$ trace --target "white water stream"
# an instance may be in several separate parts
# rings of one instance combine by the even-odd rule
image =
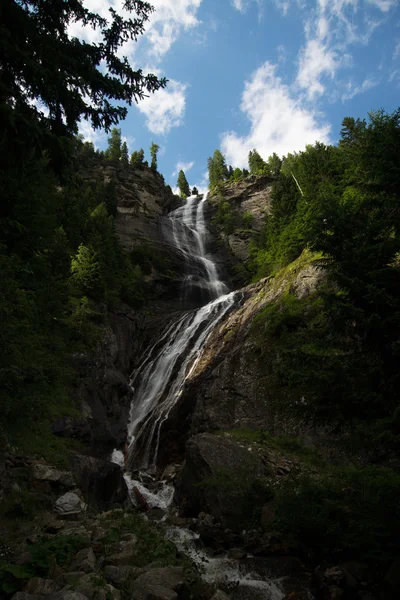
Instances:
[[[135,487],[150,506],[169,511],[173,503],[174,487],[164,482],[159,482],[149,490],[149,480],[155,472],[162,428],[181,395],[185,384],[193,372],[211,333],[241,297],[240,293],[230,292],[224,282],[220,280],[217,267],[207,252],[208,235],[204,213],[206,194],[201,200],[196,196],[189,197],[184,205],[169,214],[170,237],[178,253],[183,257],[188,271],[184,278],[183,304],[186,297],[195,295],[206,302],[199,308],[185,311],[161,332],[159,338],[148,351],[141,364],[131,377],[131,385],[134,393],[128,428],[129,456],[128,461],[130,470],[145,472],[145,476],[140,476],[134,479],[127,473],[125,477],[133,500],[136,504]],[[249,598],[269,600],[281,600],[284,595],[278,581],[266,580],[242,565],[239,561],[223,557],[211,558],[204,549],[199,547],[197,534],[185,528],[166,526],[166,535],[199,566],[205,579],[222,586],[238,585],[231,598]],[[127,460],[120,451],[114,450],[111,460],[124,467]]]

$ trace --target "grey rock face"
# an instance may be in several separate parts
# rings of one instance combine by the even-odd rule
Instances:
[[[72,492],[68,492],[58,498],[55,504],[55,511],[62,515],[80,513],[86,509],[86,505],[76,493]]]
[[[37,463],[32,465],[31,471],[31,475],[32,479],[42,481],[47,481],[51,483],[57,483],[63,485],[67,487],[74,487],[74,481],[72,473],[68,471],[62,471],[55,468],[53,466],[41,463]]]
[[[89,456],[77,454],[72,454],[70,460],[73,472],[76,475],[79,487],[88,497],[90,503],[102,508],[106,508],[111,504],[123,504],[128,498],[128,492],[121,467],[116,464]]]
[[[186,448],[186,459],[184,467],[176,485],[176,499],[181,506],[185,515],[196,516],[201,511],[208,512],[228,526],[242,516],[242,509],[241,500],[244,486],[249,474],[253,480],[264,474],[264,467],[260,459],[235,443],[221,437],[205,433],[194,436],[188,442]]]

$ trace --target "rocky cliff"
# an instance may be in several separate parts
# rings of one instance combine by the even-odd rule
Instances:
[[[210,206],[210,222],[214,227],[219,244],[225,253],[225,260],[234,281],[238,287],[249,281],[248,265],[249,267],[251,241],[260,236],[264,225],[265,217],[270,211],[273,180],[266,176],[257,177],[250,176],[236,183],[224,183],[218,190],[210,192],[208,199]]]

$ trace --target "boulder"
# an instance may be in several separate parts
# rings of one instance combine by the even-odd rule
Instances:
[[[149,585],[135,589],[132,596],[132,600],[178,600],[178,594],[172,590],[158,585]]]
[[[273,520],[275,516],[275,507],[273,502],[269,502],[265,504],[264,504],[261,511],[261,517],[260,521],[262,526],[265,528],[267,528]]]
[[[134,580],[145,572],[141,568],[130,566],[121,566],[109,565],[105,567],[104,572],[106,579],[114,585],[118,587],[122,587],[126,589],[131,592],[133,591]]]
[[[32,594],[31,594],[24,592],[17,592],[12,596],[11,600],[43,600],[49,598],[48,596],[46,597],[42,595]]]
[[[120,600],[121,596],[120,591],[111,585],[106,583],[102,576],[96,573],[91,573],[83,576],[72,588],[85,596],[89,600]]]
[[[85,596],[76,590],[66,587],[61,590],[49,596],[47,596],[47,600],[87,600],[86,596]],[[29,599],[15,599],[18,600],[31,600]]]
[[[238,444],[224,437],[205,433],[194,436],[186,444],[186,461],[176,484],[175,498],[181,509],[183,516],[196,516],[202,511],[209,513],[225,526],[235,526],[240,524],[243,520],[245,494],[252,481],[265,474],[265,469],[260,459]]]
[[[394,590],[400,590],[400,558],[397,558],[392,564],[385,576],[385,582]]]
[[[46,596],[59,590],[59,587],[56,582],[51,579],[45,579],[36,577],[30,580],[29,580],[24,589],[25,592],[29,594]]]
[[[74,481],[72,473],[68,471],[59,470],[50,465],[42,463],[36,463],[32,465],[31,472],[31,476],[33,480],[44,481],[63,485],[67,487],[74,487]]]
[[[133,558],[136,553],[137,537],[132,534],[132,539],[124,541],[121,541],[109,547],[110,555],[107,556],[106,561],[106,565],[122,566],[127,565],[131,565]]]
[[[229,596],[224,592],[221,590],[217,590],[213,596],[212,596],[211,600],[229,600]]]
[[[95,504],[99,508],[104,510],[116,504],[122,504],[128,500],[128,492],[121,467],[114,463],[89,456],[77,454],[73,454],[70,459],[72,472],[76,476],[79,488],[86,494],[91,504]]]
[[[58,498],[55,504],[55,511],[61,515],[65,515],[78,514],[86,510],[86,505],[80,497],[74,492],[68,492]]]
[[[82,571],[86,573],[90,573],[95,570],[96,562],[96,558],[92,548],[84,548],[77,553],[70,567],[70,571],[74,572],[78,570]]]
[[[64,573],[57,578],[57,583],[59,583],[61,587],[70,586],[75,586],[78,581],[83,577],[85,576],[85,572],[81,571],[75,571],[73,572]]]
[[[149,586],[157,586],[178,592],[184,587],[184,569],[181,567],[166,567],[160,568],[153,569],[139,576],[135,581],[135,588],[139,589],[148,587]]]

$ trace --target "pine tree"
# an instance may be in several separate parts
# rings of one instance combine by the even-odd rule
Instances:
[[[128,165],[129,164],[129,160],[128,147],[126,141],[124,141],[121,148],[121,155],[120,159],[121,161],[124,165]]]
[[[145,150],[141,149],[138,151],[134,151],[131,156],[130,159],[130,164],[133,166],[142,165],[144,162],[144,151]]]
[[[243,173],[241,169],[237,167],[238,168],[235,168],[233,172],[232,177],[234,181],[240,181],[243,177]]]
[[[121,129],[113,128],[110,136],[108,139],[108,147],[106,151],[106,158],[109,160],[118,161],[121,157]]]
[[[194,186],[192,189],[191,195],[196,195],[196,197],[199,193],[197,187]]]
[[[254,150],[249,152],[248,162],[251,175],[257,175],[264,174],[269,171],[268,167],[267,165],[255,148]]]
[[[153,141],[150,147],[151,163],[151,168],[155,171],[157,171],[157,154],[159,150],[159,145],[155,144]]]
[[[184,172],[183,170],[180,170],[178,176],[177,184],[179,188],[181,197],[186,198],[191,195],[190,194],[190,190],[189,185]]]
[[[209,182],[210,188],[217,186],[220,183],[228,179],[228,169],[226,165],[225,158],[217,148],[214,153],[212,159],[211,156],[208,160]]]
[[[282,161],[276,153],[273,153],[268,159],[267,163],[269,171],[272,176],[276,177],[279,175],[282,165]]]
[[[87,119],[95,129],[102,128],[109,129],[127,116],[127,105],[166,85],[166,78],[160,79],[153,74],[143,75],[140,69],[134,70],[127,58],[120,56],[118,51],[128,39],[135,39],[144,32],[144,25],[154,9],[148,2],[127,0],[123,3],[125,15],[120,14],[115,8],[110,9],[107,19],[85,7],[83,2],[77,0],[46,2],[42,0],[2,0],[0,14],[0,48],[2,81],[1,98],[5,130],[12,132],[16,119],[11,112],[16,111],[22,121],[19,126],[20,135],[26,134],[48,136],[49,132],[58,136],[75,134],[81,118]],[[93,43],[69,35],[69,28],[72,23],[96,30],[97,35],[100,39]],[[34,98],[48,110],[43,111],[30,101]]]

